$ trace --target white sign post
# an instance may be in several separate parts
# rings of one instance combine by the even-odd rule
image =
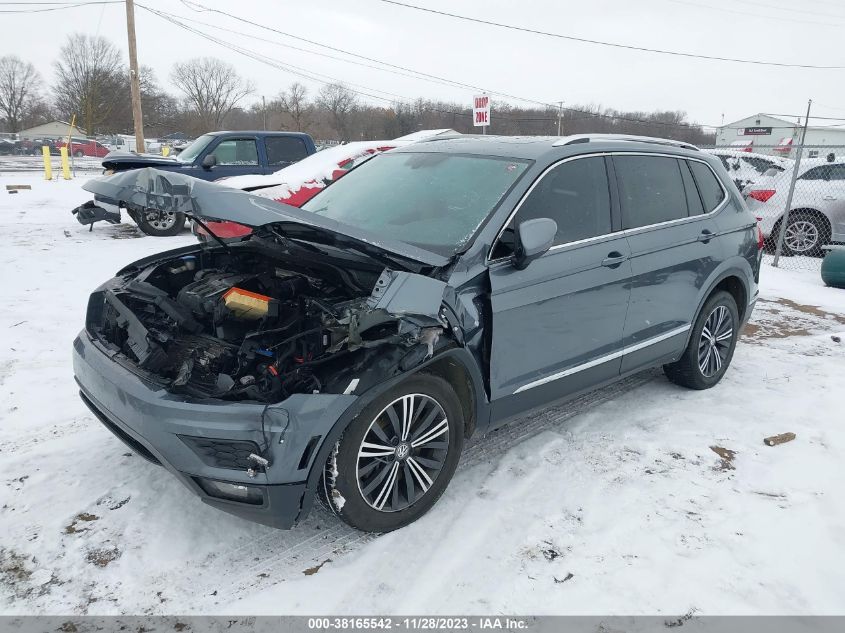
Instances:
[[[473,97],[473,125],[476,127],[482,127],[482,133],[486,133],[486,129],[490,124],[490,99],[488,95],[478,95]]]

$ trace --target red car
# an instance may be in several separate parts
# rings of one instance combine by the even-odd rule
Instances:
[[[97,141],[93,140],[72,138],[68,152],[76,157],[88,156],[101,158],[106,156],[111,150]],[[67,147],[68,145],[66,141],[61,141],[56,144],[56,148]]]

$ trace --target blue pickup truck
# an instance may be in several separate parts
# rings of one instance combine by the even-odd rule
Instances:
[[[272,173],[317,152],[312,138],[305,133],[261,131],[220,131],[202,135],[174,157],[118,152],[109,153],[102,161],[105,175],[128,170],[148,167],[168,171],[173,171],[208,181],[239,175]],[[144,233],[156,236],[172,236],[182,231],[185,219],[182,213],[155,210],[129,213]],[[120,202],[96,198],[72,211],[82,224],[90,224],[102,220],[115,223],[120,221]]]

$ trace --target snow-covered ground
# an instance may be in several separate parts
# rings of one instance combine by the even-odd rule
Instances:
[[[43,157],[39,154],[34,156],[18,155],[12,155],[0,156],[0,174],[7,174],[15,172],[32,172],[43,173]],[[102,158],[90,157],[72,157],[72,167],[79,173],[98,174],[102,172]],[[54,176],[61,173],[61,160],[59,156],[51,156],[51,163]]]
[[[70,364],[71,341],[82,325],[88,292],[129,260],[194,241],[188,233],[175,238],[146,238],[133,225],[81,227],[68,211],[88,198],[79,180],[45,182],[32,175],[0,176],[0,213],[2,300],[0,304],[0,613],[148,613],[503,613],[656,614],[845,613],[845,417],[845,342],[845,295],[845,291],[824,288],[817,275],[764,268],[761,300],[724,381],[712,391],[692,392],[674,386],[654,371],[513,425],[471,445],[452,484],[434,509],[414,525],[385,536],[362,535],[318,511],[294,531],[282,532],[238,520],[205,506],[165,471],[135,456],[96,421],[78,399]],[[768,448],[762,438],[789,430],[798,436],[790,443]],[[2,185],[30,183],[34,189],[9,196]]]

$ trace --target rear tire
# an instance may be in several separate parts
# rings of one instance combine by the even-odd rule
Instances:
[[[704,305],[693,326],[687,347],[679,360],[663,367],[665,374],[671,382],[689,388],[699,390],[708,389],[714,386],[722,379],[732,359],[738,336],[740,324],[736,302],[730,292],[718,291],[712,295]]]
[[[823,252],[821,247],[830,241],[831,229],[826,219],[818,215],[806,212],[793,210],[790,214],[788,223],[785,230],[782,254],[792,256],[819,256]],[[776,229],[780,230],[779,223]],[[780,236],[778,231],[776,239]]]
[[[318,488],[322,503],[349,525],[366,532],[388,532],[410,524],[430,509],[445,490],[457,466],[463,445],[464,423],[460,401],[448,382],[439,377],[427,374],[417,374],[385,392],[362,411],[343,433],[327,463]]]
[[[149,209],[145,209],[136,215],[136,221],[141,231],[150,236],[165,237],[177,235],[183,230],[185,223],[185,217],[183,213],[175,212],[158,211]]]

